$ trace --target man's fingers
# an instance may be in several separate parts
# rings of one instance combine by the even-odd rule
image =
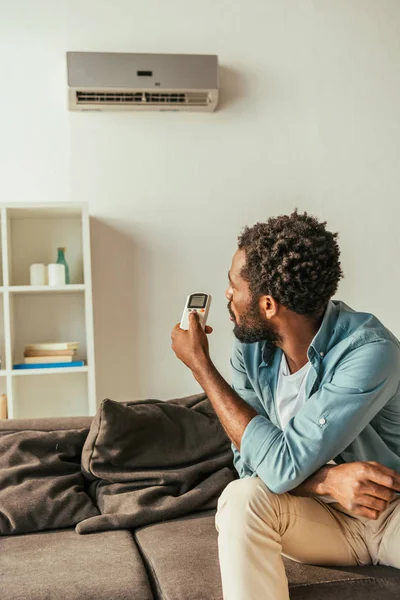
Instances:
[[[367,468],[366,475],[369,480],[387,488],[400,492],[400,474],[393,470],[385,466],[378,463],[367,463]]]
[[[180,330],[180,323],[177,323],[173,328],[171,332],[171,338],[174,338],[178,330]]]
[[[363,506],[377,511],[380,513],[384,511],[387,507],[389,503],[381,499],[365,494],[356,499],[358,504]]]
[[[384,486],[376,484],[372,481],[368,481],[363,488],[364,493],[375,497],[388,502],[392,501],[396,495],[394,490]]]
[[[197,311],[193,311],[189,313],[189,321],[190,327],[202,327],[200,323],[200,319],[198,314]],[[213,329],[212,327],[206,325],[204,329],[205,333],[207,334],[212,333]]]
[[[358,516],[364,517],[369,519],[376,520],[379,516],[379,512],[373,509],[365,507],[360,505],[356,505],[353,510],[351,510],[352,513]]]
[[[190,327],[193,327],[200,326],[199,317],[197,311],[194,311],[193,309],[193,311],[189,313],[189,321]]]

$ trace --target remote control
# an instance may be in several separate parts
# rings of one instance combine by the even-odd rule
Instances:
[[[183,312],[180,324],[180,328],[185,330],[189,330],[189,316],[190,312],[195,311],[197,312],[199,317],[199,321],[204,330],[205,328],[211,302],[211,295],[204,293],[191,293],[187,298]]]

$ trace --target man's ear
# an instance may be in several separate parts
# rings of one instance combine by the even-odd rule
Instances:
[[[278,314],[279,309],[279,305],[271,295],[265,295],[260,298],[260,306],[263,317],[270,319]]]

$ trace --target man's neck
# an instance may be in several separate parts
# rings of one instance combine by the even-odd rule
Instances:
[[[291,374],[295,373],[303,367],[308,361],[307,351],[310,345],[321,325],[323,317],[321,317],[313,323],[302,319],[295,319],[288,325],[286,334],[282,333],[283,342],[277,345],[283,350]]]

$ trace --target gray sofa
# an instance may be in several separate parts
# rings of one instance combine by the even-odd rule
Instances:
[[[217,534],[214,523],[215,507],[176,518],[165,520],[134,529],[119,529],[79,535],[72,526],[27,533],[0,536],[0,600],[148,600],[152,599],[175,600],[222,600],[222,594],[217,551]],[[303,565],[284,559],[290,584],[291,599],[342,599],[383,600],[400,597],[400,571],[388,567],[330,568]],[[88,430],[93,419],[77,417],[60,419],[0,420],[0,455],[2,450],[2,434],[19,431],[21,440],[31,432],[55,432],[69,430]],[[13,470],[14,464],[0,463],[0,478],[7,468]],[[2,513],[2,489],[0,489],[0,520]],[[15,496],[15,502],[30,501]]]

